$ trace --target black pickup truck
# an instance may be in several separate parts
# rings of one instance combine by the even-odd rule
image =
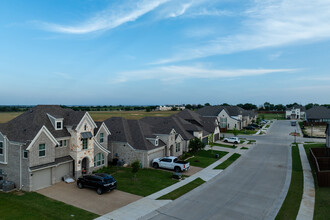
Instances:
[[[86,187],[96,189],[96,192],[100,195],[105,192],[107,192],[113,190],[117,188],[117,182],[111,175],[100,173],[95,173],[97,174],[85,175],[83,176],[78,178],[77,183],[78,188],[82,189],[82,188]]]

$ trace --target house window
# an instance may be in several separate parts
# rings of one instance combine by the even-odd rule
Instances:
[[[61,139],[59,142],[59,146],[62,147],[63,145],[63,141]]]
[[[158,139],[156,139],[155,142],[155,146],[158,146]]]
[[[181,149],[181,144],[180,143],[176,143],[176,152],[179,152]]]
[[[67,140],[63,140],[63,146],[67,146]]]
[[[3,155],[3,142],[0,142],[0,155]]]
[[[100,166],[105,164],[105,159],[104,154],[98,153],[94,158],[94,167]]]
[[[84,128],[85,132],[87,129],[87,125],[85,123]]]
[[[100,133],[100,143],[103,143],[104,141],[104,133]]]
[[[229,124],[228,122],[228,129],[230,125]]]
[[[23,158],[27,159],[28,157],[28,152],[29,151],[25,150],[23,152]]]
[[[88,139],[86,138],[87,139],[82,139],[82,141],[83,149],[87,149],[88,147]]]
[[[56,129],[62,129],[62,122],[56,122]]]
[[[44,157],[46,154],[45,144],[39,144],[39,157]]]

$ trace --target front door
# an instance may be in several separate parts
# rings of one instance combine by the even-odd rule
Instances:
[[[89,162],[87,157],[85,157],[84,159],[83,157],[81,169],[82,174],[87,174],[89,170]]]

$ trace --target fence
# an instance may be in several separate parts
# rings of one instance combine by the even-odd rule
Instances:
[[[310,154],[316,171],[317,181],[319,186],[322,187],[330,187],[330,148],[310,148]]]
[[[310,122],[304,121],[303,124],[305,126],[313,126],[311,125],[316,126],[326,126],[327,124],[327,122]]]

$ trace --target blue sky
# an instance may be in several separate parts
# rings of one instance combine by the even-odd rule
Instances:
[[[251,102],[259,105],[267,101],[277,104],[284,104],[296,102],[303,104],[314,102],[322,104],[329,103],[330,83],[330,0],[207,0],[78,0],[38,0],[24,1],[9,0],[0,2],[0,104],[37,104],[126,105],[204,103],[218,104],[226,102],[232,104]]]

